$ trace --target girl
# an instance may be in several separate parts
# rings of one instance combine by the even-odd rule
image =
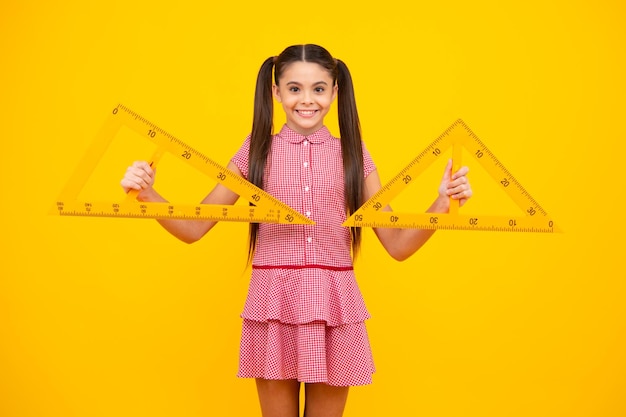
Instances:
[[[228,165],[230,169],[317,222],[314,226],[302,225],[250,224],[249,255],[252,262],[252,274],[248,296],[242,313],[243,323],[238,376],[255,378],[263,417],[294,417],[299,415],[299,391],[301,382],[305,385],[304,416],[309,417],[338,417],[343,414],[349,386],[369,384],[374,368],[365,323],[369,316],[354,277],[353,257],[358,251],[361,238],[360,228],[348,229],[340,225],[382,186],[373,162],[362,142],[351,76],[346,65],[320,46],[307,44],[287,47],[279,56],[268,58],[262,65],[257,78],[252,131]],[[374,232],[393,259],[404,260],[420,248],[435,232],[430,230],[379,228]],[[453,173],[452,161],[448,161],[436,199],[428,211],[446,214],[453,198],[464,204],[472,194],[465,166]],[[137,197],[140,201],[165,201],[153,188],[155,174],[147,162],[134,162],[120,183],[126,192],[132,189],[140,191]],[[208,232],[217,222],[159,220],[160,224],[177,238],[189,243],[196,241]],[[202,202],[207,204],[234,204],[239,196],[219,183]],[[324,119],[336,97],[338,101],[340,139],[333,137],[324,124]],[[282,104],[287,119],[279,133],[273,134],[273,99]]]

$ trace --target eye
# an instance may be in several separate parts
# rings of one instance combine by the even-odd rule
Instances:
[[[290,87],[289,90],[290,92],[294,92],[295,93],[300,91],[300,89],[298,87],[294,86]]]
[[[325,90],[325,88],[323,87],[316,87],[315,90],[316,93],[323,93]]]

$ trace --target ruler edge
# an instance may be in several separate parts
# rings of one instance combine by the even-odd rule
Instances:
[[[343,225],[349,227],[399,228],[426,229],[446,229],[486,231],[487,227],[455,224],[451,227],[447,224],[439,226],[428,223],[424,220],[420,224],[407,226],[405,222],[391,223],[388,219],[387,221],[377,220],[380,218],[395,215],[399,217],[406,216],[424,218],[424,219],[435,217],[446,219],[461,219],[466,220],[470,218],[476,218],[487,217],[492,219],[509,220],[521,220],[526,223],[530,221],[529,226],[533,226],[543,232],[552,233],[563,233],[562,228],[554,223],[552,227],[548,226],[543,226],[532,224],[535,223],[554,221],[551,217],[540,218],[527,215],[508,216],[500,215],[494,215],[435,213],[426,212],[420,213],[412,213],[389,211],[368,211],[360,214],[364,219],[359,221],[350,218],[345,221]],[[364,223],[375,223],[379,224],[375,226],[369,225],[364,225]],[[518,230],[510,229],[510,231],[515,232]],[[414,224],[417,221],[413,220]]]
[[[94,205],[98,207],[102,205],[117,205],[119,211],[129,210],[129,206],[133,208],[144,206],[153,208],[153,212],[147,213],[129,215],[124,213],[117,213],[111,209],[103,213],[98,211],[90,213],[86,210],[82,210],[78,212],[66,211],[65,212],[58,210],[56,214],[61,217],[75,217],[126,218],[186,220],[195,221],[216,221],[261,223],[284,224],[308,224],[295,219],[291,222],[282,220],[280,207],[261,207],[252,205],[248,206],[241,204],[232,205],[175,203],[165,202],[157,202],[147,203],[135,201],[128,202],[92,201],[73,200],[70,202],[64,201],[60,203],[72,205],[73,207],[85,204]],[[193,216],[184,214],[194,211],[197,206],[204,207],[210,207],[214,209],[226,209],[232,212],[254,212],[253,216],[245,216],[247,220],[229,218],[225,219],[223,215],[202,214]],[[277,211],[275,218],[255,214],[258,212],[267,212],[273,210]],[[168,209],[177,210],[178,214],[160,214],[163,209]],[[155,212],[155,208],[160,209]],[[181,211],[186,213],[181,214]]]
[[[547,212],[538,202],[526,189],[504,164],[500,160],[472,130],[466,123],[459,119],[460,124],[466,129],[470,137],[490,155],[493,160],[500,164],[502,172],[506,173],[513,184],[517,186],[521,193],[527,195],[527,201],[531,202],[534,208],[538,209],[541,214],[545,216],[549,216]],[[485,168],[485,165],[481,163],[480,158],[470,152],[472,156],[491,177],[496,181],[499,180],[492,174],[491,169]],[[520,203],[513,198],[506,190],[503,190],[508,197],[515,202],[520,209],[524,210]],[[470,151],[465,144],[464,144],[465,150]]]

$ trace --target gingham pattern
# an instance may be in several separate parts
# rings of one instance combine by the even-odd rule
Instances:
[[[370,317],[355,279],[354,270],[337,271],[324,268],[311,267],[294,269],[284,267],[282,268],[253,268],[249,290],[242,317],[258,321],[274,320],[290,324],[298,324],[316,321],[324,321],[331,326],[337,326],[342,324],[362,322]]]
[[[266,165],[264,187],[266,191],[315,221],[315,225],[292,225],[260,224],[249,291],[242,315],[244,319],[240,361],[240,375],[273,378],[296,378],[306,382],[326,382],[338,385],[358,385],[370,382],[373,368],[367,335],[363,321],[370,317],[355,279],[351,258],[349,229],[340,225],[346,220],[343,169],[340,140],[332,136],[326,126],[309,136],[301,135],[284,125],[279,134],[273,137],[272,148]],[[249,136],[232,160],[247,179],[250,140]],[[369,175],[376,167],[363,144],[364,176]],[[285,352],[297,352],[288,359]]]
[[[253,264],[263,266],[290,266],[319,265],[331,267],[352,267],[349,229],[340,225],[346,220],[343,167],[340,140],[331,136],[326,126],[306,138],[285,126],[274,137],[271,151],[266,165],[264,189],[277,198],[316,222],[315,226],[305,225],[260,224],[257,249]],[[247,179],[248,173],[249,137],[232,160]],[[374,170],[375,166],[367,150],[363,144],[364,173],[365,177]]]
[[[370,384],[375,370],[366,328],[364,323],[349,324],[333,327],[328,326],[323,322],[292,325],[280,323],[274,321],[262,322],[244,320],[243,324],[238,377],[272,379],[294,379],[306,383],[325,383],[335,386],[353,386]]]

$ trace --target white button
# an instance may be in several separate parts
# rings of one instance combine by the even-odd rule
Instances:
[[[308,192],[310,188],[308,187],[310,186],[305,186],[304,190],[307,192]]]
[[[311,215],[311,213],[312,212],[309,211],[305,212],[305,215],[308,217],[312,216]]]
[[[305,168],[308,167],[308,162],[304,162],[304,164],[303,164]]]
[[[307,240],[308,243],[311,243],[312,242],[312,238],[310,237],[308,237]]]
[[[308,140],[304,140],[303,143],[304,146],[308,145]]]

